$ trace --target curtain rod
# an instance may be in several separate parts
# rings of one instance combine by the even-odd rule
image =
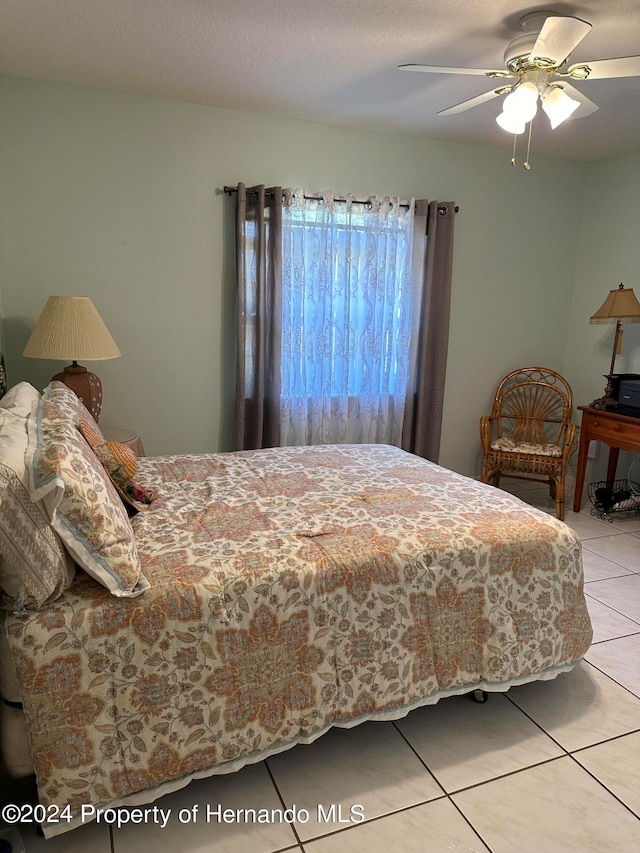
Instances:
[[[230,195],[237,193],[237,187],[229,186],[224,185],[224,193]],[[353,204],[367,205],[371,202],[367,199],[350,199]],[[305,195],[302,197],[306,200],[318,200],[322,197],[315,195]],[[405,208],[409,208],[409,202],[403,201],[398,206]],[[342,202],[347,202],[346,198],[336,197],[333,201]],[[455,214],[459,212],[459,208],[457,205],[454,209]],[[256,193],[256,190],[248,190],[248,192]],[[271,191],[267,191],[266,195],[272,195]]]

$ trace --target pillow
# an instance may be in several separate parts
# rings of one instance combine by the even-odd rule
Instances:
[[[26,459],[31,481],[31,497],[44,503],[54,528],[77,563],[115,596],[132,597],[140,594],[151,586],[142,574],[133,532],[126,512],[101,463],[75,427],[65,419],[59,417],[60,404],[51,402],[52,394],[46,389],[37,407],[36,416],[28,419],[29,443]],[[50,419],[47,414],[53,409],[54,418]]]
[[[491,449],[516,453],[525,453],[543,456],[561,457],[562,453],[562,448],[555,444],[540,444],[525,442],[521,442],[517,443],[512,439],[508,437],[500,437],[491,443]]]
[[[48,422],[65,422],[77,428],[81,421],[87,422],[103,441],[105,440],[96,422],[79,397],[63,383],[56,380],[49,383],[43,391],[41,398],[44,404],[43,415]]]
[[[79,430],[92,449],[107,472],[116,490],[127,507],[128,513],[133,514],[147,509],[153,498],[152,492],[148,489],[135,483],[133,479],[138,467],[137,458],[132,449],[123,443],[112,441],[104,441],[92,427],[84,421],[80,421]]]
[[[72,582],[75,572],[73,562],[53,528],[43,506],[30,500],[28,489],[29,481],[24,459],[28,444],[28,420],[12,410],[0,409],[0,584],[11,607],[39,609],[59,597]]]
[[[40,399],[40,392],[28,382],[20,382],[7,391],[7,392],[0,400],[0,409],[10,410],[14,414],[25,418],[31,413],[33,405]]]

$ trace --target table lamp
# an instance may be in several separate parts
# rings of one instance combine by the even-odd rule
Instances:
[[[604,303],[590,319],[590,324],[616,323],[616,327],[611,364],[604,396],[595,400],[590,404],[592,408],[601,409],[613,408],[617,406],[617,401],[613,396],[613,378],[616,355],[621,352],[623,331],[621,326],[623,321],[635,323],[640,323],[640,303],[631,288],[625,289],[622,282],[618,289],[610,291]]]
[[[121,353],[89,297],[67,296],[50,296],[34,328],[23,353],[27,357],[73,361],[51,379],[61,381],[77,394],[97,422],[102,406],[102,385],[99,377],[80,364],[77,360],[90,361],[105,360],[119,357]]]

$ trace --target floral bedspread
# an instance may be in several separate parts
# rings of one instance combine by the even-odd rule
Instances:
[[[150,509],[133,520],[142,566],[152,588],[136,599],[115,598],[82,572],[64,596],[42,612],[10,616],[9,637],[23,694],[41,802],[79,811],[83,804],[114,804],[167,782],[233,770],[301,740],[309,741],[332,725],[352,725],[365,719],[400,717],[416,706],[479,687],[501,691],[514,683],[553,676],[581,658],[591,642],[591,627],[584,600],[580,542],[568,526],[506,494],[389,446],[289,448],[205,456],[160,457],[141,460],[138,479],[158,494]]]

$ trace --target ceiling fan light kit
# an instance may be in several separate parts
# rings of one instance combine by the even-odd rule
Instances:
[[[537,113],[539,99],[553,129],[557,127],[578,109],[580,102],[566,94],[561,84],[547,84],[547,72],[534,71],[523,73],[523,81],[514,87],[504,100],[503,111],[496,119],[499,126],[509,133],[518,135],[524,133],[526,125],[534,119]],[[529,78],[534,76],[537,78],[535,82]]]
[[[505,85],[440,111],[437,115],[454,115],[505,94],[502,113],[495,119],[502,129],[514,135],[514,155],[511,165],[515,165],[515,137],[523,133],[529,123],[529,144],[531,136],[531,124],[537,113],[539,100],[554,130],[567,119],[585,117],[599,108],[565,79],[580,80],[640,76],[640,56],[624,57],[583,62],[566,67],[569,56],[591,30],[591,24],[578,18],[562,16],[552,11],[534,11],[523,16],[519,22],[524,35],[518,36],[509,43],[504,53],[505,70],[421,65],[414,64],[398,66],[403,70],[442,73],[484,75],[491,79],[518,78],[513,85]],[[530,168],[527,151],[526,169]],[[551,79],[556,77],[565,78],[561,81]]]

